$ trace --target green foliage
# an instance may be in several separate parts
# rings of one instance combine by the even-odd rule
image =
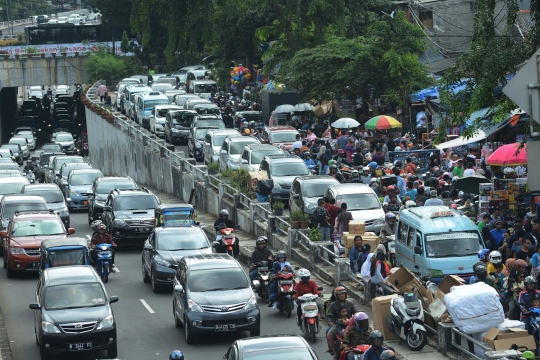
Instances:
[[[125,53],[129,52],[130,48],[129,43],[129,39],[127,35],[127,33],[124,29],[122,36],[121,45],[120,47],[122,52]]]
[[[292,221],[300,221],[302,219],[303,215],[303,211],[299,210],[298,210],[291,212],[291,216],[290,216]]]
[[[284,203],[280,201],[275,201],[272,206],[273,209],[278,210],[283,209],[284,207]]]
[[[321,231],[317,228],[313,227],[315,228],[311,228],[307,236],[308,236],[309,239],[314,242],[323,240],[322,239],[322,236]]]
[[[226,178],[231,178],[232,180],[232,176],[233,178],[235,172],[233,172],[235,171],[231,169],[227,169],[223,171],[222,172],[222,176]]]
[[[106,83],[111,84],[115,80],[120,80],[134,73],[137,73],[138,67],[136,61],[127,57],[116,56],[104,51],[99,51],[90,55],[89,56],[87,62],[87,70],[91,78],[106,80]]]
[[[219,163],[215,162],[213,162],[207,165],[208,172],[209,171],[218,171],[220,167]]]

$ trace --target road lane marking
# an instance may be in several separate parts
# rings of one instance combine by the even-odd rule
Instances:
[[[149,313],[154,314],[156,313],[153,310],[144,299],[140,299],[140,301],[143,305],[149,312]]]

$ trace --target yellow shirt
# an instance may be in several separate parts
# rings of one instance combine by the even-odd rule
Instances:
[[[496,268],[495,267],[492,263],[488,263],[487,268],[487,273],[489,274],[493,272],[496,272]],[[501,269],[505,270],[506,268],[504,264],[503,263],[503,268]]]

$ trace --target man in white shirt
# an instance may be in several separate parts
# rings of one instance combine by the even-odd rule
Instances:
[[[470,176],[475,175],[475,171],[473,167],[473,164],[469,162],[468,164],[467,162],[467,168],[463,173],[463,177],[467,177]]]
[[[292,150],[296,149],[296,148],[300,149],[302,147],[302,143],[300,134],[297,134],[296,136],[296,140],[292,145]]]
[[[443,201],[442,200],[437,198],[437,190],[431,190],[430,193],[430,199],[426,200],[424,204],[424,206],[432,206],[443,205]]]

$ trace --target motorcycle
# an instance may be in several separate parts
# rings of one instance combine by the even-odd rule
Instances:
[[[301,330],[305,335],[310,337],[313,343],[317,342],[316,341],[316,335],[320,330],[320,324],[319,326],[320,317],[318,307],[318,305],[315,300],[319,297],[322,297],[322,294],[318,295],[310,294],[305,294],[297,298],[298,304],[301,308]],[[318,290],[320,291],[324,288],[320,287],[319,286]]]
[[[268,302],[269,294],[269,261],[262,261],[254,264],[254,265],[258,272],[257,279],[260,284],[257,289],[257,293],[260,298]]]
[[[349,348],[348,353],[352,353],[354,354],[353,359],[356,360],[363,360],[365,352],[372,346],[370,345],[361,344],[354,347]],[[350,345],[350,341],[345,340],[342,342],[346,345]]]
[[[529,309],[530,315],[530,323],[533,330],[533,336],[534,336],[537,343],[540,338],[540,309],[538,308],[531,308]],[[537,354],[539,350],[540,352],[540,345],[537,349]]]
[[[104,283],[107,283],[109,274],[112,272],[112,249],[111,251],[112,245],[110,244],[104,243],[96,246],[95,250],[97,251],[97,257],[96,270],[98,274],[102,279]]]
[[[218,248],[218,252],[225,253],[229,254],[229,255],[234,257],[234,248],[237,240],[234,234],[235,231],[234,228],[227,228],[222,224],[215,227],[217,233],[216,238],[214,242],[214,248]]]
[[[275,281],[277,281],[278,287],[278,305],[277,307],[280,312],[284,312],[288,319],[291,317],[292,310],[294,309],[294,303],[292,297],[297,293],[294,289],[294,274],[291,272],[284,272],[282,271],[276,275]]]
[[[388,328],[394,335],[398,336],[401,340],[405,340],[409,348],[414,351],[419,351],[424,347],[427,341],[427,332],[424,326],[424,314],[422,304],[415,293],[398,293],[399,296],[391,300],[390,309],[390,314],[386,316],[386,321]]]
[[[29,184],[34,184],[36,179],[35,175],[32,170],[30,170],[26,173],[26,176],[27,180],[31,183]]]

